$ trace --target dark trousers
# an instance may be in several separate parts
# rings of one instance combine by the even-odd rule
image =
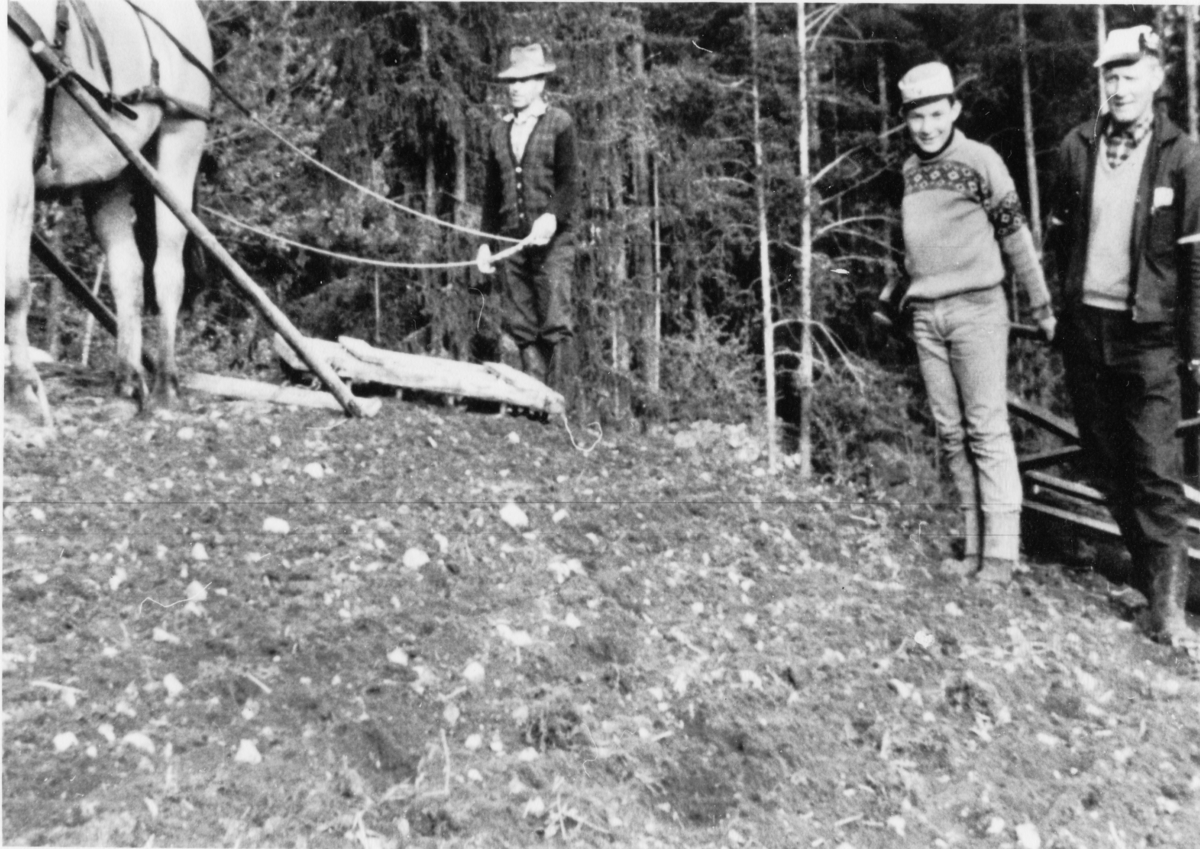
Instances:
[[[503,275],[503,314],[504,330],[522,347],[540,341],[552,346],[573,334],[571,293],[576,251],[575,241],[570,233],[556,235],[547,246],[525,248],[510,260],[497,266]]]
[[[1154,553],[1185,547],[1187,509],[1181,477],[1181,449],[1175,433],[1181,410],[1180,362],[1173,324],[1136,324],[1128,313],[1078,306],[1067,318],[1060,336],[1068,385],[1089,476],[1104,495],[1137,567]]]

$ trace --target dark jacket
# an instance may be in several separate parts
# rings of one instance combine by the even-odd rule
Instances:
[[[1189,139],[1161,110],[1155,116],[1146,159],[1138,188],[1131,244],[1131,313],[1136,323],[1178,323],[1182,353],[1189,358],[1200,357],[1200,243],[1178,244],[1181,238],[1200,234],[1200,146]],[[1057,173],[1050,195],[1051,220],[1047,243],[1056,260],[1065,308],[1069,311],[1082,302],[1096,157],[1102,149],[1096,136],[1104,125],[1099,121],[1083,123],[1068,133],[1060,147]]]
[[[564,110],[551,106],[538,120],[526,145],[521,162],[515,160],[510,141],[511,122],[497,122],[490,135],[481,228],[487,232],[522,237],[528,234],[534,220],[548,211],[557,217],[557,235],[569,231],[573,223],[578,190],[577,161],[574,122]]]

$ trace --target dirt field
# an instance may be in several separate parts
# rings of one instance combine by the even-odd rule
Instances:
[[[589,455],[573,449],[561,425],[390,399],[374,421],[194,397],[178,414],[135,418],[102,387],[59,376],[49,386],[62,424],[52,444],[10,433],[5,443],[3,565],[3,842],[7,845],[220,846],[411,846],[932,847],[1192,847],[1200,845],[1200,682],[1188,661],[1145,641],[1098,576],[1035,560],[1015,585],[999,590],[937,576],[948,519],[918,486],[866,490],[797,484],[791,471],[768,477],[750,434],[715,426],[606,436]]]

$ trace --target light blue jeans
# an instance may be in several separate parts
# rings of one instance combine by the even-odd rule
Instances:
[[[918,350],[920,366],[938,433],[940,450],[960,499],[967,557],[984,556],[1016,561],[1019,554],[1022,489],[1007,411],[1008,310],[1002,286],[929,301],[913,301],[913,334]]]

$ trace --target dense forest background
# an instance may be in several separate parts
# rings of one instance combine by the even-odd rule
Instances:
[[[844,474],[847,462],[884,446],[905,449],[924,416],[911,348],[873,325],[869,318],[878,291],[900,271],[897,171],[907,152],[895,82],[911,64],[939,57],[953,68],[964,104],[961,129],[998,149],[1020,186],[1027,210],[1050,175],[1057,143],[1072,125],[1097,114],[1097,75],[1092,65],[1100,29],[1154,23],[1166,39],[1169,81],[1162,100],[1174,119],[1195,133],[1195,82],[1188,79],[1188,26],[1195,32],[1195,9],[1181,6],[770,4],[205,2],[221,80],[266,123],[329,167],[391,199],[464,226],[478,225],[486,129],[504,110],[503,87],[491,81],[513,40],[542,39],[559,69],[548,86],[549,99],[575,116],[580,142],[582,185],[575,309],[589,409],[610,423],[658,417],[736,421],[763,416],[764,350],[772,357],[780,418],[794,422],[807,377],[801,361],[803,328],[811,327],[813,460],[817,473]],[[337,260],[234,226],[207,208],[299,243],[376,260],[437,263],[473,258],[477,240],[404,214],[332,180],[219,98],[199,198],[202,215],[245,267],[309,336],[349,334],[398,350],[464,359],[489,356],[498,331],[498,299],[475,269],[381,269]],[[274,369],[265,331],[230,284],[214,276],[193,300],[189,341],[223,368]],[[1053,408],[1057,403],[1055,358],[1030,342],[1013,343],[1014,389]],[[59,356],[77,357],[84,319],[41,296],[38,313]],[[80,269],[96,263],[70,208],[43,206],[41,219]],[[763,286],[761,221],[766,220],[768,287]],[[770,293],[773,328],[764,335],[763,291]],[[784,429],[784,451],[794,450],[795,433]],[[1022,73],[1028,74],[1028,134]]]

